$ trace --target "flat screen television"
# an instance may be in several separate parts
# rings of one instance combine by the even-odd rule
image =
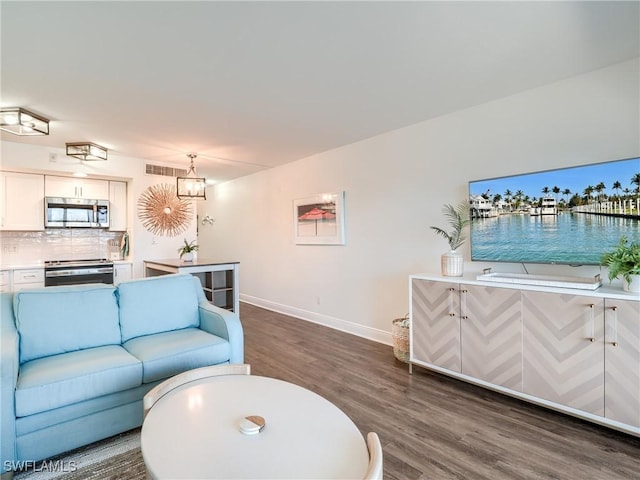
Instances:
[[[640,157],[614,161],[473,181],[469,182],[471,260],[475,261],[580,265],[598,265],[603,254],[613,248],[623,235],[633,242],[640,242]]]

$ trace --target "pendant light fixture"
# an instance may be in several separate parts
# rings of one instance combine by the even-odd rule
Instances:
[[[108,149],[96,144],[88,142],[76,142],[74,143],[66,143],[66,155],[77,158],[83,161],[94,161],[98,160],[106,162]]]
[[[36,114],[20,107],[14,107],[10,108],[0,108],[0,130],[6,131],[13,134],[23,136],[49,135],[49,119]]]
[[[198,177],[196,171],[194,164],[194,159],[198,156],[192,152],[186,155],[190,160],[190,165],[186,177],[177,177],[177,198],[187,198],[206,199],[206,179],[202,177]]]

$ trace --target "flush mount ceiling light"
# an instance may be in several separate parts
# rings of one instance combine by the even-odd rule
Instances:
[[[191,153],[186,155],[190,160],[190,165],[186,177],[177,177],[177,198],[193,198],[206,199],[206,179],[202,177],[198,177],[196,171],[194,164],[194,160],[198,155]]]
[[[34,135],[49,135],[49,120],[41,116],[19,107],[14,107],[10,108],[0,108],[0,129],[14,134],[23,136]]]
[[[73,143],[66,143],[66,155],[77,158],[83,161],[94,161],[98,160],[103,161],[107,161],[107,148],[101,146],[90,142],[77,142]]]

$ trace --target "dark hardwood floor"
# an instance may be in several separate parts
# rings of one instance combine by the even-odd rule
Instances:
[[[415,367],[411,376],[408,372],[408,366],[395,358],[391,348],[359,337],[243,303],[239,311],[245,334],[245,361],[252,366],[252,374],[275,377],[309,388],[333,402],[349,415],[364,434],[372,430],[379,434],[383,446],[385,479],[572,479],[587,480],[640,479],[640,438],[602,427]]]

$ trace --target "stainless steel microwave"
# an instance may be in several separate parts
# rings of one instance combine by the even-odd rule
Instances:
[[[105,200],[99,200],[75,198],[45,197],[45,227],[50,228],[109,228],[109,201]]]

